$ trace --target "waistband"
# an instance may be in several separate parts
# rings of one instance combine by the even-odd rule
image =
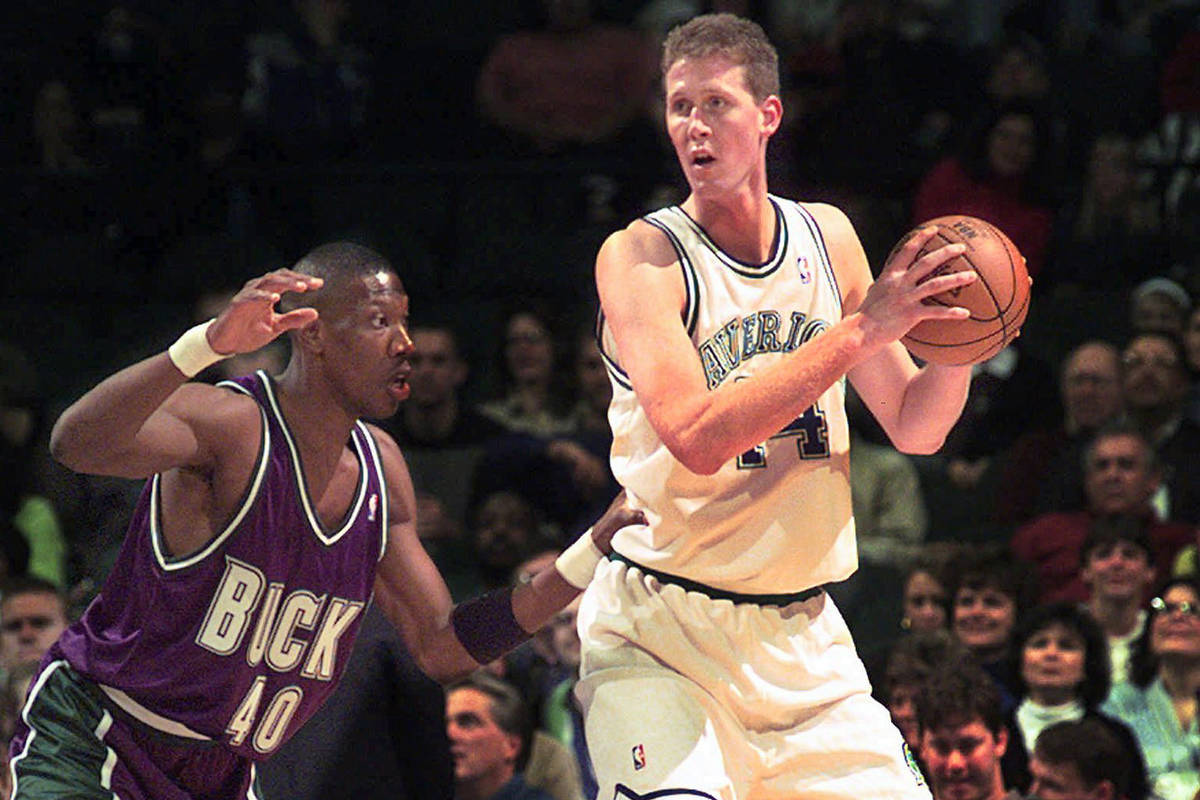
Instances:
[[[717,600],[724,599],[740,605],[744,603],[768,606],[784,606],[797,602],[802,602],[821,595],[825,592],[825,586],[818,586],[793,593],[771,594],[744,594],[719,589],[690,579],[664,572],[645,566],[630,559],[613,550],[608,556],[610,560],[622,563],[635,568],[665,584],[672,584],[689,591],[700,593]]]

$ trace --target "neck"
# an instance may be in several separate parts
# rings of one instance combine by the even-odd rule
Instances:
[[[439,440],[448,436],[453,429],[458,417],[457,400],[451,396],[447,401],[433,405],[423,406],[411,403],[407,404],[403,407],[403,417],[405,428],[411,433],[416,433],[418,438]]]
[[[1154,444],[1158,444],[1164,428],[1176,421],[1180,415],[1177,409],[1170,407],[1161,407],[1131,409],[1129,413],[1142,433]]]
[[[473,779],[456,781],[455,800],[488,800],[498,792],[512,777],[514,773],[510,770],[491,772]]]
[[[1106,635],[1112,637],[1126,636],[1136,628],[1139,612],[1137,605],[1122,598],[1110,598],[1093,596],[1089,605],[1089,610]]]
[[[1200,659],[1189,656],[1169,656],[1161,659],[1159,673],[1164,688],[1169,696],[1174,700],[1195,699],[1197,692],[1200,688]]]
[[[1030,687],[1028,698],[1033,704],[1044,707],[1054,707],[1067,705],[1076,699],[1073,687],[1035,688]]]
[[[274,380],[280,406],[288,425],[301,444],[310,447],[336,446],[338,454],[348,439],[357,419],[330,390],[327,383],[316,379],[311,371],[293,359],[283,373]]]
[[[722,250],[741,261],[757,264],[765,262],[770,256],[776,233],[776,220],[774,208],[767,195],[765,173],[761,181],[753,181],[751,186],[739,192],[713,197],[692,193],[683,204],[683,209],[699,223]]]
[[[525,383],[514,386],[513,393],[517,399],[519,404],[524,412],[532,414],[545,408],[549,394],[548,389],[543,383]]]

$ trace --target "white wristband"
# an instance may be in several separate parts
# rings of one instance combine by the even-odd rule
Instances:
[[[175,365],[186,377],[191,378],[209,366],[231,355],[218,353],[210,345],[207,338],[207,331],[216,319],[212,319],[191,328],[179,337],[168,349],[168,356]]]
[[[556,558],[555,567],[567,582],[579,589],[585,589],[592,579],[596,567],[605,556],[593,541],[591,528],[590,528]]]

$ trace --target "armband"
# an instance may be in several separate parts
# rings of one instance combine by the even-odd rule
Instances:
[[[179,337],[168,349],[168,356],[174,364],[186,377],[191,378],[209,366],[231,355],[218,353],[212,348],[207,339],[207,330],[216,319],[212,319],[191,328]]]
[[[455,606],[451,613],[451,624],[457,638],[469,655],[481,665],[485,665],[530,639],[532,634],[524,630],[516,620],[512,607],[512,587],[505,587],[465,601]]]
[[[585,589],[592,579],[596,567],[605,556],[593,541],[591,527],[558,556],[554,563],[556,569],[568,583],[579,589]]]

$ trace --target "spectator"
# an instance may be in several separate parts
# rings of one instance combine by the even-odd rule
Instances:
[[[454,766],[456,800],[552,800],[547,794],[526,784],[521,773],[526,761],[532,729],[519,694],[512,686],[486,673],[478,672],[467,679],[448,688],[446,694],[446,724]]]
[[[1151,620],[1135,645],[1129,681],[1115,686],[1102,709],[1129,725],[1136,735],[1153,792],[1164,800],[1192,800],[1200,788],[1200,738],[1197,715],[1197,694],[1200,690],[1200,588],[1190,579],[1172,579],[1150,603]]]
[[[1200,474],[1193,468],[1195,453],[1200,452],[1200,425],[1186,418],[1185,406],[1189,385],[1185,352],[1179,339],[1172,334],[1147,330],[1134,335],[1122,353],[1124,369],[1123,390],[1128,417],[1152,444],[1162,465],[1164,496],[1155,497],[1155,506],[1160,517],[1200,524]]]
[[[497,491],[485,496],[476,511],[471,537],[478,582],[475,591],[480,588],[491,589],[507,585],[520,564],[535,553],[545,549],[547,542],[538,512],[527,499],[513,492]]]
[[[944,629],[915,633],[901,639],[890,649],[886,670],[878,680],[872,680],[881,701],[888,709],[893,722],[903,735],[906,743],[914,754],[920,752],[920,730],[917,719],[917,697],[924,684],[940,665],[967,658],[967,652],[957,640]]]
[[[1146,787],[1137,785],[1136,777],[1139,764],[1134,757],[1136,753],[1109,728],[1095,719],[1086,719],[1057,723],[1046,728],[1039,736],[1032,753],[1030,766],[1033,779],[1029,795],[1038,800],[1077,800],[1083,798],[1114,800],[1146,800]]]
[[[1169,257],[1153,199],[1145,195],[1138,182],[1133,139],[1125,133],[1106,130],[1092,139],[1082,186],[1056,219],[1051,255],[1041,288],[1043,293],[1052,286],[1058,290],[1127,290]]]
[[[484,404],[481,409],[484,414],[511,431],[532,434],[548,438],[567,433],[572,429],[568,417],[570,403],[566,380],[569,371],[564,368],[556,332],[548,314],[532,308],[521,308],[510,314],[505,321],[502,360],[503,387],[501,396]]]
[[[1063,408],[1061,422],[1043,424],[1020,433],[1006,454],[996,494],[996,519],[1004,524],[1022,524],[1040,513],[1078,508],[1084,503],[1082,452],[1087,441],[1102,425],[1121,416],[1123,412],[1120,352],[1109,342],[1093,340],[1082,343],[1067,354],[1060,372],[1059,387]]]
[[[1127,423],[1112,423],[1101,429],[1083,452],[1086,507],[1074,511],[1045,513],[1017,529],[1011,541],[1012,553],[1037,570],[1040,602],[1060,600],[1087,601],[1087,591],[1080,574],[1080,549],[1096,519],[1107,516],[1123,514],[1145,517],[1148,533],[1157,557],[1156,567],[1162,575],[1168,574],[1178,551],[1192,541],[1192,528],[1184,523],[1158,521],[1150,504],[1162,478],[1156,455],[1142,434]]]
[[[9,674],[21,665],[39,662],[68,624],[66,600],[60,589],[44,579],[26,577],[12,580],[4,586],[0,604],[0,669]]]
[[[1157,575],[1153,547],[1146,530],[1147,521],[1144,516],[1118,515],[1095,520],[1081,548],[1081,577],[1089,592],[1088,609],[1105,634],[1108,644],[1112,680],[1113,684],[1127,681],[1131,645],[1143,631],[1146,619],[1144,605]]]
[[[586,744],[583,715],[575,694],[575,689],[579,674],[581,644],[576,625],[579,603],[578,599],[561,611],[548,625],[552,632],[552,642],[556,658],[565,676],[550,692],[543,707],[541,721],[542,727],[570,750],[580,768],[583,796],[589,798],[597,797],[598,787]]]
[[[1050,177],[1050,135],[1042,114],[1032,105],[1021,102],[989,108],[970,133],[964,150],[939,162],[925,175],[917,189],[912,206],[912,220],[917,223],[948,214],[967,214],[979,217],[997,226],[1009,236],[1026,259],[1029,273],[1036,278],[1044,264],[1054,217],[1053,206],[1041,188]]]
[[[370,86],[368,54],[361,46],[345,40],[345,29],[350,13],[350,0],[291,0],[292,13],[284,30],[258,32],[248,40],[248,82],[241,105],[251,133],[264,155],[295,163],[353,157],[363,143],[362,133],[367,121]]]
[[[1133,291],[1130,302],[1130,325],[1135,334],[1146,332],[1165,333],[1172,336],[1182,336],[1192,305],[1191,299],[1184,287],[1172,280],[1162,277],[1153,277],[1139,284]]]
[[[933,800],[1021,800],[1021,792],[1015,788],[1006,792],[1006,782],[1000,764],[1011,743],[996,685],[982,670],[968,661],[944,665],[926,680],[917,697],[917,716],[921,737],[920,754],[928,772]]]
[[[1137,752],[1137,742],[1131,730],[1121,722],[1099,711],[1098,706],[1107,696],[1111,685],[1108,652],[1103,633],[1085,610],[1071,603],[1056,603],[1035,608],[1023,622],[1017,635],[1015,651],[1019,660],[1019,678],[1024,696],[1014,715],[1026,749],[1031,753],[1042,731],[1057,722],[1093,719],[1103,724],[1132,752]],[[1130,780],[1139,795],[1146,795],[1146,781],[1144,765],[1138,757]]]
[[[1187,418],[1194,422],[1200,423],[1200,305],[1193,308],[1189,316],[1183,335],[1190,384],[1187,403]]]
[[[542,0],[547,22],[543,28],[522,30],[501,38],[490,52],[478,78],[478,99],[482,115],[512,137],[519,151],[530,146],[535,153],[587,150],[599,145],[614,144],[641,116],[655,79],[654,43],[637,30],[597,21],[593,16],[594,0]]]

